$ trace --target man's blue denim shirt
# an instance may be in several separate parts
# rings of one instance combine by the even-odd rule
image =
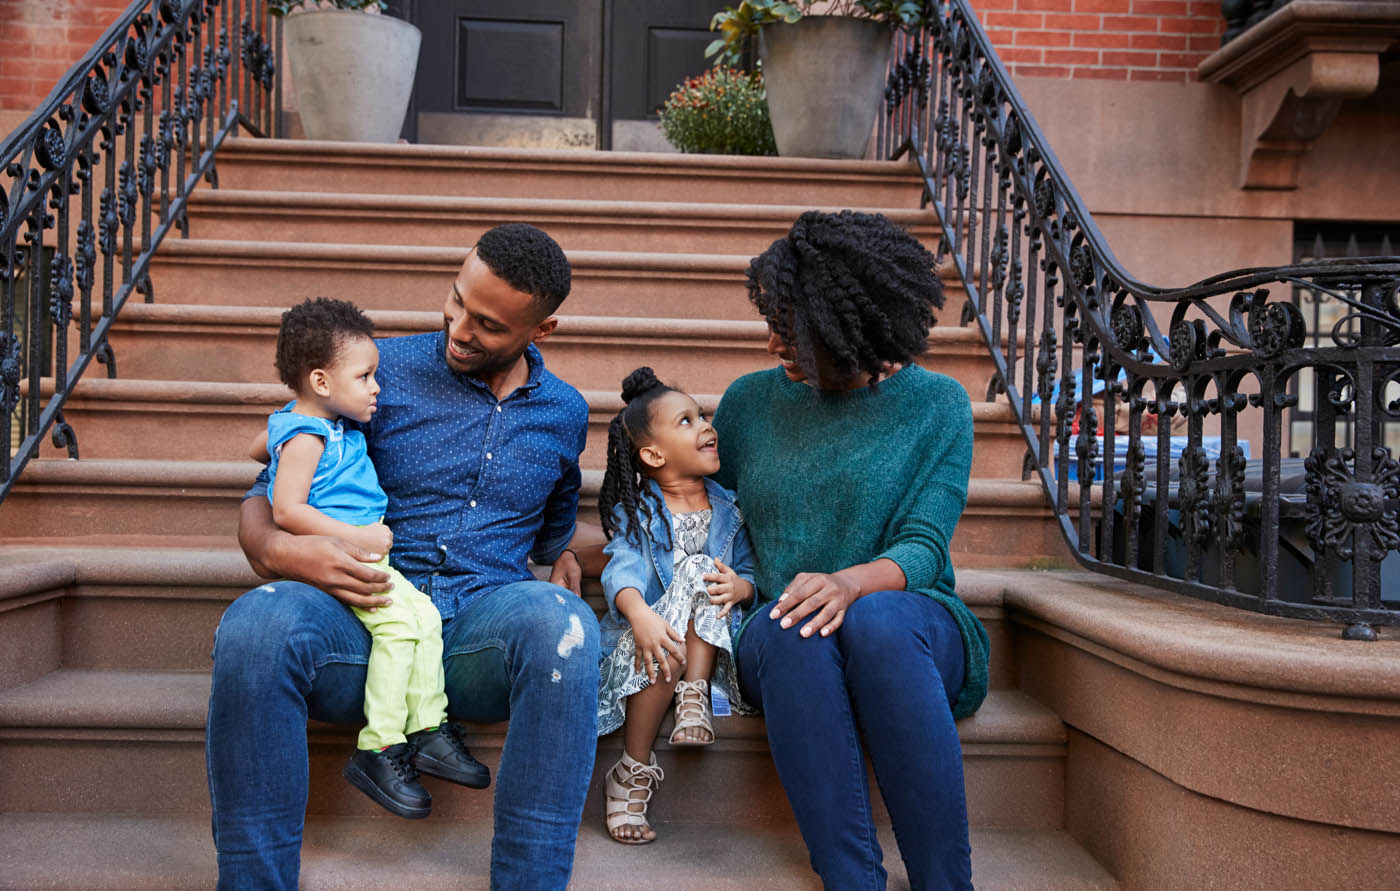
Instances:
[[[377,340],[380,353],[378,411],[364,428],[370,455],[389,500],[385,521],[395,535],[390,560],[417,588],[429,594],[445,620],[451,618],[476,597],[508,583],[532,578],[526,558],[549,564],[562,552],[574,534],[581,479],[579,460],[587,433],[588,406],[577,390],[548,371],[536,346],[527,347],[528,381],[500,401],[482,381],[452,371],[446,364],[443,332]],[[247,495],[266,495],[265,473]]]

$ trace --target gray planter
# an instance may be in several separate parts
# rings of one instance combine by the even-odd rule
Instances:
[[[887,26],[869,20],[835,16],[809,16],[791,24],[782,23],[765,26],[760,33],[760,47],[766,91],[776,141],[780,155],[854,159],[863,158],[882,101],[893,34]]]
[[[415,77],[422,32],[401,19],[361,12],[325,9],[295,13],[285,18],[284,37],[305,136],[310,139],[362,142],[396,142],[401,131]]]

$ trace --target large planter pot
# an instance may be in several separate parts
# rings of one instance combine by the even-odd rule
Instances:
[[[362,142],[395,142],[400,134],[415,77],[422,32],[402,19],[353,11],[325,9],[292,14],[285,19],[284,38],[305,135],[310,139]]]
[[[774,135],[780,155],[853,159],[863,157],[882,101],[892,40],[889,27],[870,20],[836,16],[809,16],[790,24],[782,23],[765,26],[760,33],[760,51]]]

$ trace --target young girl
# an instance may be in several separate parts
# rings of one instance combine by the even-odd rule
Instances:
[[[719,469],[716,434],[692,397],[658,382],[650,367],[630,373],[621,388],[625,406],[609,426],[608,459],[599,504],[610,559],[601,577],[609,609],[600,622],[602,649],[598,726],[599,735],[624,727],[624,754],[606,776],[606,823],[615,841],[640,845],[656,838],[646,819],[647,804],[664,775],[650,748],[674,695],[676,720],[669,742],[682,746],[708,745],[715,740],[710,718],[710,683],[729,698],[736,711],[751,712],[738,698],[737,673],[732,662],[731,627],[738,628],[743,605],[754,597],[751,545],[731,493],[706,478]]]
[[[433,603],[387,562],[393,534],[381,521],[388,501],[367,453],[364,433],[344,425],[344,419],[367,424],[377,409],[377,353],[371,321],[349,302],[319,298],[305,301],[283,314],[275,354],[280,378],[296,393],[296,399],[269,417],[266,431],[253,446],[254,457],[268,462],[268,489],[277,526],[293,534],[334,536],[385,557],[375,565],[391,576],[390,604],[370,610],[351,608],[373,636],[363,703],[367,724],[358,736],[357,749],[342,773],[350,782],[390,812],[406,818],[427,817],[432,799],[416,778],[420,772],[479,789],[489,784],[489,770],[471,757],[462,741],[462,729],[446,720],[440,615]]]

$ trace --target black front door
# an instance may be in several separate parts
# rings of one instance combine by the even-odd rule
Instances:
[[[707,26],[717,6],[715,0],[397,0],[392,10],[421,28],[423,35],[409,136],[423,142],[564,147],[658,148],[664,145],[655,126],[657,110],[678,83],[708,67],[702,51],[713,37]]]

